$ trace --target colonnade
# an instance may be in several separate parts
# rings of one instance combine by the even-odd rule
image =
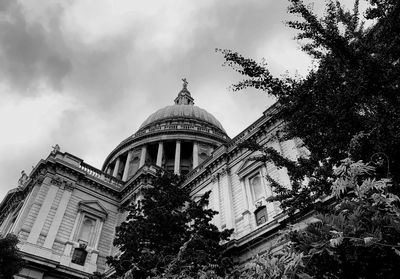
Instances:
[[[175,174],[181,174],[181,140],[176,140],[175,143],[174,169]],[[132,159],[133,154],[133,150],[129,150],[127,154],[125,162],[122,176],[122,180],[125,181],[128,179],[129,168],[129,164]],[[192,155],[192,164],[193,168],[197,167],[199,163],[199,142],[193,142]],[[162,164],[164,155],[164,142],[160,141],[158,144],[157,154],[156,161],[156,165],[163,168]],[[121,159],[121,155],[115,160],[115,164],[113,169],[109,166],[107,169],[107,173],[115,177],[117,177],[120,166],[122,162]],[[148,151],[147,149],[147,145],[144,145],[141,147],[141,151],[139,163],[139,169],[145,164]]]

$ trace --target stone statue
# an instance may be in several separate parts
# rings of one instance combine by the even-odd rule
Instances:
[[[60,146],[57,144],[51,148],[53,148],[52,154],[55,154],[60,151]]]
[[[21,176],[18,181],[18,187],[20,187],[24,186],[25,182],[28,180],[28,176],[23,169],[21,172]]]

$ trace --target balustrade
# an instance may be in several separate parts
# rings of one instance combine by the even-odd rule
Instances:
[[[112,176],[105,173],[100,170],[93,167],[87,164],[82,162],[79,167],[82,170],[87,174],[103,181],[113,184],[117,186],[122,186],[123,184],[120,180]]]

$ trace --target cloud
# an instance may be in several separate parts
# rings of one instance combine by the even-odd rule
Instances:
[[[53,24],[50,30],[46,30],[40,23],[31,23],[26,20],[22,6],[16,1],[3,1],[0,7],[0,61],[1,65],[0,72],[0,76],[3,82],[6,81],[20,93],[23,94],[29,92],[29,88],[36,87],[39,83],[43,82],[58,90],[62,89],[62,82],[65,77],[71,70],[71,65],[68,59],[63,54],[62,38],[59,33],[57,16],[61,13],[61,10],[55,11],[50,20]]]
[[[67,22],[68,11],[74,5],[62,6],[56,2],[45,9],[36,9],[31,2],[5,1],[1,3],[0,19],[0,82],[14,93],[23,96],[36,96],[41,93],[43,86],[51,89],[53,93],[61,93],[71,95],[88,104],[92,104],[94,109],[100,109],[109,108],[120,101],[132,79],[128,77],[127,56],[131,51],[131,43],[132,37],[116,35],[105,37],[100,37],[90,44],[77,34],[82,34],[81,30],[74,30],[68,29]]]
[[[100,168],[103,160],[120,141],[134,133],[148,116],[161,107],[172,104],[181,87],[181,78],[187,77],[190,89],[196,104],[214,114],[232,138],[259,117],[272,100],[262,93],[252,90],[236,93],[228,92],[227,87],[243,78],[230,68],[222,67],[223,57],[214,48],[228,48],[258,60],[265,57],[275,75],[282,74],[286,68],[307,67],[307,59],[299,56],[300,52],[287,29],[282,22],[286,16],[286,1],[266,0],[197,1],[177,0],[162,1],[64,0],[45,1],[29,0],[0,0],[0,92],[7,117],[0,121],[0,128],[7,131],[7,141],[3,140],[0,145],[2,156],[0,163],[8,173],[0,172],[1,185],[14,186],[22,168],[28,169],[41,158],[47,156],[51,146],[58,142],[63,150],[74,154]]]

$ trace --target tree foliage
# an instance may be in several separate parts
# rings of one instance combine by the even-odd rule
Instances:
[[[184,274],[190,276],[201,271],[213,270],[218,274],[223,275],[230,264],[230,260],[224,255],[225,247],[219,243],[228,240],[232,230],[219,231],[217,227],[210,223],[216,212],[207,208],[209,192],[205,194],[197,201],[190,199],[190,189],[180,187],[181,180],[178,176],[165,172],[158,175],[152,183],[153,187],[148,187],[141,190],[143,197],[138,203],[130,205],[127,209],[129,213],[126,220],[117,229],[114,244],[121,250],[121,255],[107,260],[114,267],[120,276],[128,271],[132,278],[143,278],[161,276],[160,278],[177,278],[177,274]]]
[[[290,0],[289,13],[301,17],[296,21],[289,21],[286,25],[298,31],[297,39],[303,42],[301,48],[314,59],[316,65],[304,78],[276,77],[271,74],[265,61],[259,63],[229,50],[218,50],[225,56],[226,64],[246,77],[232,87],[235,92],[252,86],[276,97],[279,109],[278,118],[284,120],[281,140],[301,139],[310,153],[295,161],[289,160],[272,148],[261,146],[256,142],[247,142],[241,146],[262,152],[254,159],[273,163],[279,167],[286,167],[293,187],[289,189],[268,177],[276,194],[271,200],[280,201],[283,208],[291,215],[298,211],[316,209],[318,213],[317,220],[302,230],[294,230],[289,233],[290,251],[303,255],[294,275],[298,278],[398,278],[400,271],[398,263],[400,259],[400,212],[399,208],[400,152],[400,0],[368,0],[369,6],[364,14],[360,13],[358,0],[354,1],[353,10],[347,10],[338,1],[328,0],[324,17],[319,17],[301,0]],[[325,199],[325,203],[317,202]]]
[[[293,231],[289,235],[293,250],[304,255],[302,270],[312,278],[398,278],[400,271],[398,263],[400,259],[400,209],[398,205],[400,200],[398,196],[390,192],[392,185],[389,179],[375,180],[375,168],[360,162],[355,162],[345,159],[340,167],[336,169],[334,174],[336,178],[332,190],[332,195],[337,197],[337,201],[324,213],[316,214],[317,222],[313,222],[305,230]]]
[[[302,48],[305,52],[312,56],[317,65],[305,78],[274,77],[264,63],[258,63],[235,52],[227,50],[219,50],[224,55],[227,65],[244,75],[246,79],[232,86],[234,91],[252,87],[259,89],[276,97],[280,107],[279,117],[285,122],[281,139],[301,138],[311,155],[296,162],[286,161],[272,150],[252,144],[251,148],[262,150],[265,155],[264,160],[272,160],[279,166],[288,168],[292,186],[290,190],[275,184],[277,195],[276,199],[282,202],[282,207],[291,211],[308,207],[315,199],[328,194],[332,185],[333,169],[338,166],[343,158],[349,157],[356,161],[361,160],[365,162],[376,160],[377,175],[381,177],[389,175],[393,178],[394,190],[398,187],[400,176],[400,98],[399,90],[400,77],[400,2],[392,0],[371,0],[365,17],[374,21],[367,29],[358,8],[360,1],[355,1],[353,10],[347,10],[337,1],[328,1],[325,15],[320,19],[302,0],[290,0],[289,13],[300,16],[301,20],[287,22],[288,26],[299,31],[297,39],[303,41]],[[303,185],[306,176],[309,182],[307,186]],[[384,164],[379,165],[383,158]]]
[[[0,236],[0,279],[10,279],[14,278],[13,274],[14,275],[20,271],[23,266],[24,261],[23,260],[17,245],[19,242],[18,237],[12,234],[9,234],[4,237]]]
[[[308,275],[299,269],[303,267],[302,262],[302,254],[295,251],[288,246],[282,246],[280,242],[287,240],[287,233],[284,233],[275,241],[268,246],[262,255],[257,256],[249,262],[243,265],[238,265],[232,268],[230,272],[224,276],[220,276],[213,270],[200,270],[195,274],[190,275],[183,271],[179,274],[172,277],[158,276],[154,279],[176,278],[185,279],[266,279],[264,278],[273,279],[285,279],[294,278],[295,275],[307,276]]]

